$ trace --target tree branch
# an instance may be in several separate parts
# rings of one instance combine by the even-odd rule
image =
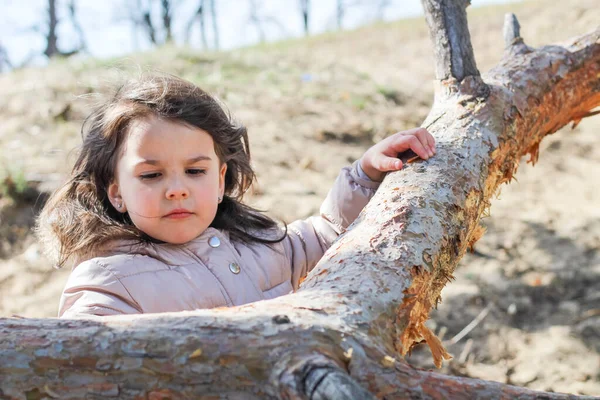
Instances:
[[[505,15],[504,27],[503,31],[505,43],[505,45],[507,48],[513,45],[518,41],[522,42],[522,38],[520,36],[520,25],[515,14],[509,13]]]
[[[470,0],[421,0],[430,32],[431,39],[433,43],[436,60],[436,79],[443,80],[453,78],[460,82],[469,75],[475,77],[480,75],[476,65],[467,22],[466,7],[470,4]]]
[[[0,333],[4,339],[0,344],[0,395],[4,399],[16,399],[28,396],[59,398],[111,397],[122,399],[146,398],[198,398],[202,396],[256,398],[366,399],[375,398],[468,399],[538,399],[540,392],[474,379],[458,378],[416,369],[389,356],[386,349],[368,338],[368,325],[346,326],[338,316],[309,306],[317,302],[313,295],[299,293],[288,297],[230,309],[134,316],[105,317],[94,320],[21,319],[0,318]],[[547,399],[569,399],[580,397],[549,393]],[[287,322],[281,318],[273,318],[273,313],[283,311],[288,315]]]

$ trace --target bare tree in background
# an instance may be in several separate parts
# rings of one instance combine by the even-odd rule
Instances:
[[[49,58],[53,57],[54,55],[58,53],[57,43],[58,39],[57,37],[56,30],[58,24],[58,20],[56,10],[56,0],[48,0],[48,29],[46,37],[46,48],[43,53]]]
[[[154,45],[158,44],[157,32],[151,17],[152,11],[152,1],[148,0],[143,6],[141,0],[137,0],[138,6],[137,10],[141,13],[140,24],[145,29],[149,39],[152,44]]]
[[[256,0],[249,0],[250,9],[249,22],[254,25],[255,25],[259,35],[259,39],[261,43],[265,41],[266,37],[265,26],[275,25],[284,36],[289,35],[289,33],[285,27],[275,16],[271,15],[266,15],[260,12],[261,10]]]
[[[160,0],[160,4],[155,0],[137,0],[133,9],[131,6],[131,2],[127,0],[123,0],[125,5],[129,5],[128,9],[129,13],[128,19],[133,23],[134,29],[142,28],[152,45],[161,45],[173,41],[172,27],[174,22],[173,17],[176,2],[169,0]],[[153,20],[153,12],[155,4],[158,4],[160,15],[160,22]]]
[[[71,0],[68,4],[69,14],[74,27],[79,36],[79,46],[70,51],[67,52],[59,50],[58,45],[58,40],[57,29],[59,22],[57,11],[57,0],[48,0],[47,18],[46,47],[43,53],[49,58],[59,56],[68,57],[78,53],[86,47],[83,32],[78,22],[77,23],[75,0]]]
[[[379,0],[377,3],[375,17],[376,20],[383,20],[386,8],[387,8],[391,5],[392,1],[390,0]]]
[[[126,6],[128,11],[127,19],[133,24],[134,31],[141,29],[144,35],[152,45],[158,46],[175,41],[174,30],[178,23],[178,18],[175,18],[175,11],[185,0],[138,0],[134,3],[128,0],[123,0],[122,4]],[[214,48],[219,48],[219,36],[217,26],[215,0],[195,0],[197,5],[196,10],[187,22],[184,33],[184,43],[190,43],[194,26],[196,22],[200,22],[201,38],[204,50],[208,48],[208,37],[206,29],[207,18],[209,12],[213,22]]]
[[[310,0],[299,0],[300,9],[302,14],[304,30],[305,35],[309,35],[309,28],[310,6]]]
[[[198,5],[194,14],[188,23],[186,30],[185,42],[189,44],[191,37],[191,33],[195,22],[198,21],[200,22],[200,31],[203,49],[207,49],[208,47],[206,31],[206,4],[205,0],[199,0]]]
[[[265,41],[265,33],[263,27],[261,18],[259,17],[259,13],[257,4],[257,0],[249,0],[250,11],[249,22],[255,26],[259,36],[259,39],[261,43]]]
[[[138,32],[140,30],[144,31],[144,36],[146,33],[147,27],[144,16],[144,9],[141,0],[137,0],[135,3],[130,1],[123,1],[122,5],[126,11],[126,15],[121,16],[122,10],[121,12],[122,7],[119,5],[119,11],[117,21],[122,20],[126,20],[132,24],[132,33],[133,45],[134,49],[139,49]],[[148,16],[149,19],[149,13]]]
[[[341,30],[343,26],[343,20],[345,11],[344,6],[344,0],[337,0],[336,14],[337,28]]]
[[[126,7],[128,14],[125,18],[132,23],[133,27],[134,47],[139,49],[139,44],[137,40],[137,31],[141,30],[144,36],[146,36],[152,45],[156,45],[160,43],[159,40],[156,26],[152,19],[152,0],[138,0],[134,3],[127,0],[123,0],[122,4]]]
[[[210,6],[212,23],[213,31],[214,47],[215,49],[219,49],[220,45],[219,44],[219,37],[218,24],[217,15],[216,4],[215,0],[209,0],[210,2]]]
[[[374,3],[370,0],[356,0],[352,1],[346,0],[336,0],[336,13],[335,17],[338,29],[343,29],[343,22],[347,12],[351,7],[370,5],[371,7]],[[378,12],[380,7],[380,2],[387,2],[385,0],[381,0],[376,4],[378,8],[377,7]]]
[[[172,42],[173,38],[172,35],[172,17],[173,7],[170,0],[161,0],[161,9],[163,26],[165,31],[164,43]]]
[[[0,73],[4,71],[6,67],[6,69],[12,69],[12,64],[9,58],[8,53],[6,49],[2,43],[0,41]]]
[[[68,4],[69,15],[71,23],[78,35],[79,43],[79,51],[87,51],[87,45],[82,27],[77,18],[77,14],[76,1],[74,0],[70,0]]]

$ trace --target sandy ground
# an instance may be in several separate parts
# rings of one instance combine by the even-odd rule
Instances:
[[[375,141],[395,131],[419,125],[427,115],[432,99],[433,64],[428,34],[422,20],[364,28],[357,31],[246,49],[223,54],[199,55],[187,50],[165,49],[159,54],[133,55],[126,60],[106,62],[74,61],[58,63],[44,70],[26,70],[0,76],[0,169],[11,171],[16,182],[27,181],[32,190],[16,196],[0,196],[0,316],[54,317],[59,297],[69,270],[54,270],[42,254],[30,230],[37,209],[43,202],[32,188],[48,192],[64,179],[79,140],[78,126],[95,98],[88,96],[119,74],[113,66],[138,63],[184,76],[218,94],[250,131],[251,145],[259,181],[250,202],[287,222],[314,214],[340,168],[355,159]],[[534,167],[524,161],[515,179],[492,203],[491,215],[482,221],[489,231],[477,244],[475,253],[464,256],[453,282],[443,290],[443,302],[428,323],[445,341],[454,358],[442,368],[445,373],[483,378],[537,389],[583,394],[600,394],[600,183],[596,177],[600,174],[600,116],[584,120],[575,130],[565,129],[543,140],[539,161]],[[577,0],[564,5],[541,1],[471,11],[470,23],[478,65],[483,72],[495,64],[502,54],[502,25],[504,12],[515,10],[522,24],[522,35],[532,47],[555,42],[588,32],[599,25],[600,11],[595,0]],[[424,368],[433,368],[428,349],[416,349],[407,361]],[[457,334],[484,311],[487,315],[463,337],[456,340]]]

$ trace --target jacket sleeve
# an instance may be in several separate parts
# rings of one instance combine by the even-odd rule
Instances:
[[[142,313],[142,309],[131,296],[128,291],[115,274],[103,266],[98,260],[92,259],[79,264],[71,273],[60,299],[58,317],[63,318],[71,318],[125,314],[135,314]]]
[[[290,263],[292,271],[291,279],[294,290],[298,289],[299,283],[318,262],[337,237],[353,222],[374,194],[381,183],[370,180],[360,168],[357,160],[352,165],[343,168],[320,208],[320,216],[314,216],[304,220],[298,220],[288,225],[288,233],[283,243],[286,255]]]

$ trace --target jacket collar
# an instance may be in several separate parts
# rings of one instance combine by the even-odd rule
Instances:
[[[218,238],[221,247],[224,241],[229,241],[229,233],[209,226],[201,235],[186,243],[182,244],[156,243],[140,243],[136,241],[116,241],[111,243],[109,247],[109,252],[111,255],[118,254],[132,254],[145,255],[159,260],[169,265],[178,266],[190,264],[190,258],[189,251],[195,255],[202,258],[212,248],[208,242],[214,237]]]

